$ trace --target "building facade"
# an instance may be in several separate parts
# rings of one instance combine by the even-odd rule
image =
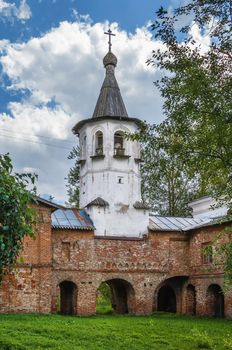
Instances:
[[[96,301],[98,288],[104,281],[111,287],[115,312],[145,315],[157,310],[184,314],[216,316],[232,318],[232,292],[222,294],[223,278],[223,263],[213,264],[213,252],[204,253],[204,249],[229,223],[218,222],[215,218],[220,213],[210,210],[211,199],[204,198],[191,204],[193,211],[193,218],[181,218],[161,217],[149,212],[148,206],[141,201],[140,180],[140,150],[137,142],[127,140],[125,134],[138,130],[140,120],[128,116],[114,73],[118,58],[109,50],[103,61],[106,70],[106,74],[92,118],[80,121],[72,130],[80,139],[81,156],[80,161],[80,205],[82,209],[68,209],[39,198],[37,206],[39,221],[36,228],[36,239],[25,238],[22,260],[10,274],[4,277],[0,287],[0,312],[5,313],[59,313],[77,315],[93,315],[96,311]],[[221,208],[220,217],[226,213],[226,208]],[[223,235],[221,241],[227,240],[228,236]]]

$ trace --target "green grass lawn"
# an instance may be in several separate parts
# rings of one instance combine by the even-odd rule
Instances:
[[[85,349],[92,350],[105,349],[109,350],[114,349],[124,349],[128,350],[133,349],[185,350],[198,349],[232,349],[232,321],[228,321],[219,319],[207,319],[195,317],[187,317],[168,314],[155,314],[147,317],[137,316],[127,316],[101,315],[87,318],[83,317],[77,317],[53,315],[44,316],[40,315],[0,315],[0,349],[8,350],[19,349],[21,350],[26,349],[30,350],[39,349],[72,349]]]

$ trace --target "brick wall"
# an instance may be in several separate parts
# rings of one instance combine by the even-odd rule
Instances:
[[[210,290],[217,290],[223,286],[223,275],[222,265],[210,269],[202,261],[202,244],[212,241],[213,238],[223,227],[206,227],[188,233],[172,232],[149,232],[149,236],[142,239],[124,238],[94,237],[94,232],[77,230],[51,230],[51,212],[48,207],[39,206],[39,216],[38,231],[35,240],[27,237],[24,241],[23,262],[8,276],[4,278],[0,291],[0,312],[38,312],[42,313],[57,312],[60,306],[60,296],[70,298],[72,302],[74,313],[80,315],[93,315],[96,310],[96,293],[101,283],[107,281],[111,286],[121,303],[116,302],[118,310],[127,308],[129,312],[136,314],[150,314],[153,310],[157,310],[157,303],[159,292],[163,286],[167,286],[174,291],[176,302],[176,311],[180,313],[203,315],[212,315],[214,307],[219,301],[219,296],[210,294]],[[228,293],[224,297],[224,313],[227,318],[232,318],[232,295]],[[75,286],[75,293],[70,297],[72,286]],[[124,302],[125,294],[127,299],[127,306]],[[209,287],[215,285],[219,287]]]
[[[46,207],[36,206],[38,213],[38,223],[35,229],[35,238],[27,237],[24,238],[24,248],[18,260],[19,262],[16,268],[14,268],[10,274],[4,277],[0,289],[0,312],[4,313],[13,312],[25,312],[23,313],[34,312],[47,313],[51,312],[51,292],[52,270],[52,256],[51,233],[51,209]]]

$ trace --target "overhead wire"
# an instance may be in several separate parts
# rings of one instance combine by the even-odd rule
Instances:
[[[7,135],[1,134],[0,135],[1,136],[7,138],[13,139],[17,141],[17,140],[20,141],[20,140],[26,142],[37,144],[45,145],[47,146],[59,148],[68,150],[70,151],[71,149],[70,148],[59,145],[51,144],[52,143],[47,143],[36,141],[31,140],[27,139],[14,136]]]
[[[73,142],[52,137],[39,134],[33,135],[32,135],[29,133],[27,133],[20,131],[20,134],[28,135],[32,137],[38,137],[48,139],[54,140],[67,143],[73,144]],[[0,128],[0,131],[9,132],[7,133],[17,134],[17,133],[11,130],[3,128]]]

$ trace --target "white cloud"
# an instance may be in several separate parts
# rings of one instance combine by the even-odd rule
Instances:
[[[29,6],[26,2],[26,0],[22,0],[18,9],[18,16],[17,14],[18,19],[22,20],[26,20],[30,18],[32,14]]]
[[[12,155],[18,171],[28,168],[37,169],[39,177],[38,189],[40,193],[50,193],[58,199],[65,199],[65,184],[64,179],[72,163],[66,158],[69,152],[66,148],[70,148],[77,143],[77,139],[72,135],[71,130],[75,123],[92,115],[104,76],[104,69],[102,60],[107,51],[107,37],[103,34],[109,24],[96,23],[92,25],[87,21],[74,23],[64,22],[40,38],[33,38],[27,42],[19,44],[3,42],[5,55],[1,57],[4,72],[10,78],[11,84],[10,89],[17,91],[24,89],[30,92],[30,96],[26,97],[20,102],[9,104],[9,111],[12,116],[0,115],[0,134],[5,136],[0,138],[0,145],[1,153],[9,151]],[[161,43],[153,41],[150,32],[145,28],[139,28],[133,35],[119,29],[118,24],[114,23],[110,27],[116,34],[113,40],[113,51],[118,58],[118,66],[116,70],[116,75],[129,115],[138,117],[153,122],[159,122],[162,118],[161,108],[162,102],[158,92],[154,87],[152,82],[158,78],[159,73],[146,65],[146,61],[155,47],[162,47]],[[48,108],[50,100],[56,102],[56,108]],[[51,147],[43,143],[57,145],[64,148]],[[27,143],[25,139],[32,141]]]
[[[200,52],[203,54],[206,53],[209,49],[209,48],[211,41],[209,33],[208,28],[210,25],[206,27],[204,31],[200,30],[198,23],[192,22],[192,24],[190,28],[189,35],[191,36],[195,43],[191,45],[190,43],[190,46],[194,48],[195,47],[196,47],[200,48]]]
[[[9,2],[4,0],[0,0],[0,16],[2,19],[6,18],[11,21],[12,21],[13,18],[16,18],[22,21],[28,20],[31,16],[32,14],[29,6],[26,1],[27,0],[21,0],[21,1],[18,8],[14,2],[12,3]]]

